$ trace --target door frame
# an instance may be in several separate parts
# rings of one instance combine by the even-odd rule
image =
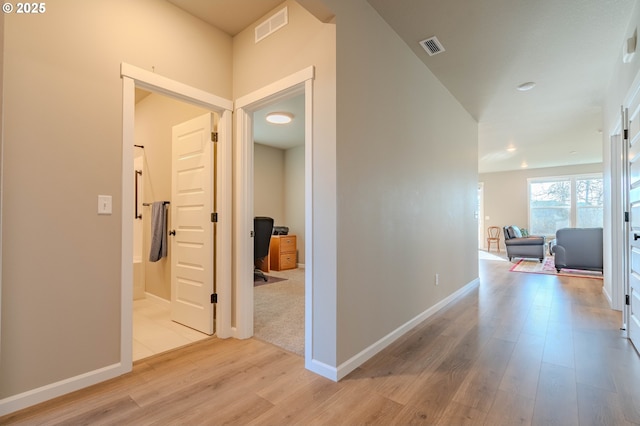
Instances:
[[[253,178],[253,112],[273,103],[304,94],[305,98],[305,359],[311,359],[312,349],[312,337],[313,253],[313,188],[312,183],[313,167],[313,81],[315,73],[314,67],[310,66],[247,95],[239,98],[235,101],[236,136],[235,171],[236,194],[235,203],[235,267],[237,306],[234,336],[241,339],[253,336],[254,307],[253,276],[253,208],[254,185]]]
[[[484,182],[478,182],[478,210],[477,214],[478,224],[478,241],[479,249],[486,249],[485,245],[486,241],[485,234],[484,206]]]
[[[611,244],[605,244],[604,253],[610,250],[609,254],[605,256],[605,262],[609,257],[612,263],[604,265],[604,281],[611,284],[609,293],[607,285],[603,285],[603,291],[608,299],[612,309],[623,311],[623,323],[620,328],[626,328],[626,313],[624,307],[624,294],[626,294],[626,251],[625,247],[626,241],[626,225],[623,219],[626,208],[624,204],[624,198],[625,185],[623,181],[622,147],[623,141],[621,131],[621,119],[609,136],[610,146],[610,172],[602,174],[610,183],[610,202],[605,204],[610,206],[611,210],[609,214],[610,220],[605,222],[610,222],[610,227],[604,229],[606,237],[611,239]]]
[[[121,63],[121,76],[123,83],[122,191],[121,303],[121,365],[124,373],[132,370],[133,275],[133,224],[131,217],[133,210],[133,182],[130,176],[133,166],[135,111],[135,87],[164,95],[180,101],[195,105],[219,114],[217,169],[216,173],[217,211],[220,220],[216,226],[215,244],[219,249],[216,255],[215,286],[219,301],[216,306],[216,323],[215,332],[218,338],[226,338],[231,336],[231,300],[232,294],[231,277],[232,267],[231,250],[224,250],[223,247],[231,247],[232,191],[232,101],[226,99],[126,63]]]

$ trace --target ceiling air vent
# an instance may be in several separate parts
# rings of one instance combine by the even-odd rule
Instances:
[[[442,45],[437,38],[434,36],[427,39],[420,41],[420,45],[425,49],[430,56],[432,56],[445,51],[444,47]]]
[[[255,28],[255,43],[257,43],[268,36],[272,34],[276,31],[288,24],[288,13],[287,6],[262,23]]]

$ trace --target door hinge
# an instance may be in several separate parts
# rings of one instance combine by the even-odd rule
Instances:
[[[624,129],[624,134],[623,138],[624,140],[628,140],[628,129]]]
[[[625,295],[625,303],[626,305],[630,305],[630,300],[629,295]]]
[[[217,303],[218,302],[217,298],[217,294],[216,293],[212,293],[214,294],[211,294],[211,301],[212,305],[213,303]]]
[[[624,212],[624,220],[625,222],[629,222],[629,212]]]
[[[216,223],[218,222],[218,214],[216,213],[211,213],[211,222]]]
[[[218,142],[218,132],[212,132],[211,135],[211,141],[214,142]]]

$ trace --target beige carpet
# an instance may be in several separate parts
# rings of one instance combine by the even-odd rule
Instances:
[[[282,271],[270,271],[269,275],[281,278],[286,278],[286,281],[277,282],[272,284],[262,285],[254,288],[254,337],[266,341],[296,354],[304,357],[304,289],[304,269],[299,268],[294,270]]]

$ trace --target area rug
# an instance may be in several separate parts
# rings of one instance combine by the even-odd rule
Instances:
[[[537,260],[521,259],[509,270],[515,272],[535,273],[561,276],[565,276],[586,278],[603,279],[602,272],[570,269],[561,269],[560,274],[556,271],[553,257],[546,257],[542,263]]]
[[[266,275],[264,276],[268,279],[265,281],[261,278],[257,276],[254,276],[254,287],[260,286],[262,285],[271,284],[283,281],[287,280],[285,279],[287,278],[282,278]]]

